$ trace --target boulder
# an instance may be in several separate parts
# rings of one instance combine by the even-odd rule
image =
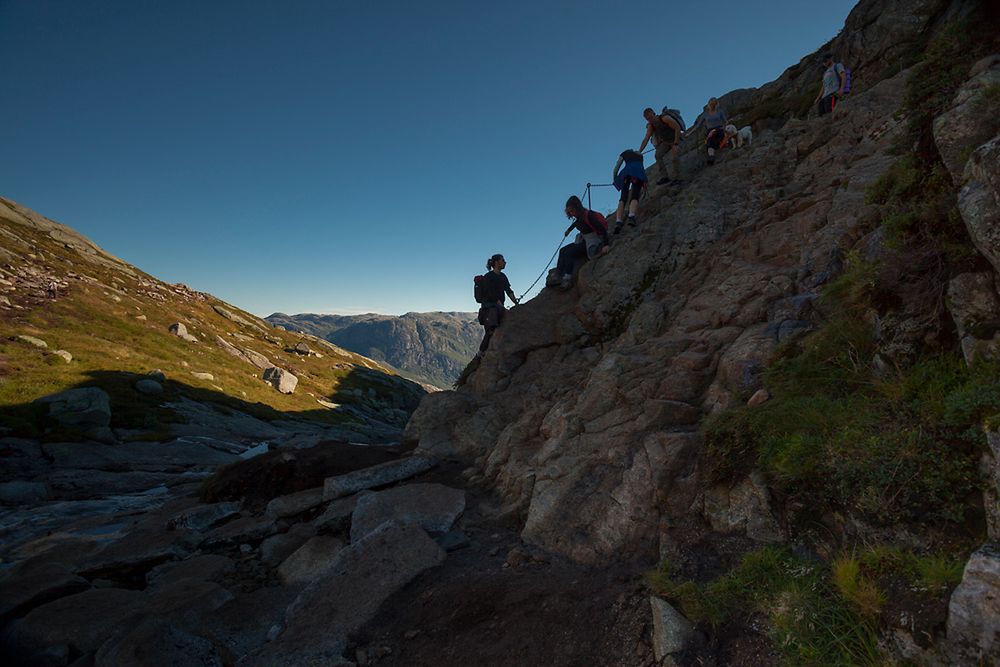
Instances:
[[[150,378],[145,378],[137,381],[134,386],[136,390],[140,393],[148,395],[159,395],[163,393],[163,386],[158,382]]]
[[[57,599],[89,589],[90,583],[73,573],[69,567],[61,563],[29,560],[9,568],[0,579],[0,625],[18,616],[23,616],[34,608]]]
[[[44,340],[28,335],[17,335],[14,340],[39,348],[43,349],[48,347],[48,344]]]
[[[958,207],[971,238],[977,249],[991,264],[995,273],[1000,273],[1000,134],[974,151],[965,168],[964,176],[966,181],[959,194]]]
[[[984,97],[989,89],[1000,87],[1000,56],[994,55],[980,61],[973,67],[974,75],[959,87],[949,109],[935,119],[933,125],[934,138],[942,160],[956,182],[961,180],[970,153],[995,135],[1000,128],[1000,122],[994,108],[984,103]]]
[[[298,378],[287,370],[272,366],[265,369],[262,376],[264,381],[268,382],[278,391],[285,394],[290,394],[294,392],[298,382]]]
[[[260,558],[264,564],[274,567],[282,563],[312,538],[316,536],[317,531],[315,527],[310,524],[303,523],[294,525],[285,533],[274,535],[264,540],[260,547]]]
[[[301,355],[308,355],[312,353],[311,349],[308,346],[305,342],[300,342],[295,345],[294,350],[297,353]]]
[[[185,510],[171,518],[167,523],[167,528],[171,530],[180,528],[198,532],[204,532],[238,515],[240,510],[240,502],[221,502],[212,504],[201,505]]]
[[[54,355],[60,357],[67,363],[71,363],[73,358],[72,354],[65,350],[59,349],[61,350],[56,350],[51,353]]]
[[[330,533],[337,533],[345,530],[350,526],[351,518],[358,501],[369,492],[360,492],[360,493],[335,500],[329,503],[324,512],[314,519],[311,523],[319,532]]]
[[[650,600],[653,621],[652,638],[655,657],[659,665],[669,655],[682,651],[686,648],[694,637],[694,629],[692,625],[683,615],[678,612],[666,601],[651,595]]]
[[[326,572],[334,562],[335,558],[344,546],[342,541],[336,538],[327,536],[317,536],[309,539],[284,560],[278,568],[278,573],[283,582],[291,584],[299,584],[308,583],[316,579]]]
[[[317,507],[323,503],[323,487],[317,487],[299,492],[278,497],[270,501],[266,508],[266,512],[270,517],[281,518],[293,516]]]
[[[438,484],[410,484],[383,491],[367,494],[359,499],[351,521],[351,541],[355,543],[389,519],[404,525],[417,525],[430,533],[447,533],[465,509],[465,492]]]
[[[178,322],[169,326],[169,332],[188,342],[198,342],[198,338],[188,333],[186,326],[182,323]]]
[[[286,611],[284,632],[249,662],[255,665],[301,664],[337,662],[346,644],[346,638],[370,620],[386,599],[427,569],[438,566],[444,561],[445,552],[417,526],[404,526],[394,522],[387,522],[358,542],[341,550],[322,576],[304,589]]]
[[[275,521],[269,517],[251,517],[247,516],[227,523],[207,533],[202,542],[202,548],[212,548],[237,545],[244,543],[257,543],[276,532]]]
[[[967,364],[971,365],[977,358],[986,359],[994,359],[1000,357],[1000,301],[995,290],[993,273],[985,272],[960,274],[949,281],[947,293],[948,299],[948,308],[957,328],[962,348]]]
[[[33,656],[44,652],[47,647],[66,645],[76,654],[94,652],[120,627],[144,609],[145,597],[142,592],[115,588],[90,590],[67,596],[35,608],[12,627],[9,640],[21,656]],[[26,664],[33,662],[30,658]]]
[[[213,373],[203,372],[198,372],[192,371],[191,375],[198,379],[208,381],[214,381],[215,379]]]
[[[153,568],[146,575],[147,584],[151,587],[161,587],[171,585],[184,580],[201,581],[213,581],[235,570],[235,564],[233,560],[225,556],[217,554],[204,554],[190,557],[184,560],[168,562]]]
[[[760,473],[754,472],[735,486],[719,485],[704,491],[704,514],[715,531],[724,532],[740,531],[753,540],[761,542],[777,542],[783,540],[783,533],[770,509],[770,495]]]
[[[36,403],[47,405],[49,418],[61,424],[82,429],[91,429],[110,426],[111,412],[109,397],[105,391],[96,387],[80,387],[37,399]]]
[[[972,554],[964,570],[962,581],[952,594],[948,607],[947,635],[948,651],[955,664],[996,664],[995,660],[1000,653],[1000,544],[988,543]]]
[[[376,465],[339,476],[327,478],[324,484],[323,498],[328,501],[365,490],[384,486],[407,479],[431,469],[436,465],[436,461],[427,457],[413,456]]]

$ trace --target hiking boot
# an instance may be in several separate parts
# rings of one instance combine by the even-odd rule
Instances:
[[[637,225],[637,218],[634,216],[629,216],[627,220],[627,224],[631,227],[636,227]]]
[[[616,221],[616,223],[613,230],[613,234],[616,235],[620,233],[624,224],[620,221]]]

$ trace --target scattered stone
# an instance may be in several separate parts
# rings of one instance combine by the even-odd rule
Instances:
[[[142,314],[134,316],[136,317],[134,318],[139,321],[143,321],[143,322],[147,321],[147,316],[143,314]]]
[[[165,586],[172,585],[185,580],[204,581],[213,581],[235,570],[235,564],[233,560],[225,556],[217,554],[203,554],[179,561],[169,562],[155,567],[147,574],[146,579],[148,586]]]
[[[407,640],[411,640],[415,638],[421,634],[421,630],[409,630],[404,633],[403,637]]]
[[[239,458],[245,460],[267,453],[270,448],[268,442],[261,442],[247,449],[239,454]]]
[[[195,378],[207,381],[214,381],[214,375],[210,373],[206,372],[198,372],[194,371],[191,373]]]
[[[111,414],[110,403],[108,395],[104,390],[96,387],[83,387],[72,389],[56,394],[37,399],[36,403],[48,405],[48,416],[58,423],[83,429],[90,428],[106,427],[110,424]]]
[[[508,553],[504,565],[504,567],[514,568],[515,569],[532,561],[531,554],[521,547],[513,547]]]
[[[275,533],[276,529],[273,519],[266,517],[244,517],[230,522],[214,529],[206,535],[202,543],[202,548],[210,548],[247,543],[256,543]]]
[[[671,654],[679,652],[685,649],[694,636],[694,629],[690,622],[667,602],[655,596],[651,596],[650,601],[652,610],[653,622],[652,637],[655,657],[658,664]]]
[[[48,344],[44,340],[28,335],[15,335],[15,340],[31,345],[38,348],[47,348]]]
[[[8,569],[0,580],[0,623],[5,623],[11,619],[25,614],[34,608],[60,598],[87,590],[91,585],[84,579],[76,575],[64,564],[44,561],[34,562],[29,560]]]
[[[331,500],[355,493],[359,491],[384,486],[407,479],[431,469],[438,463],[430,457],[412,456],[376,465],[339,476],[327,478],[324,484],[324,500]]]
[[[35,608],[12,627],[10,639],[21,655],[30,656],[41,652],[48,647],[65,645],[78,654],[96,651],[124,622],[144,608],[145,595],[138,591],[111,588],[89,590],[62,598]]]
[[[302,523],[292,526],[287,532],[271,536],[262,542],[260,549],[261,562],[274,568],[287,559],[296,551],[312,538],[316,536],[316,528],[310,524]]]
[[[294,392],[298,382],[298,378],[287,370],[272,366],[264,370],[263,375],[263,380],[269,383],[280,392],[286,394],[290,394]]]
[[[347,530],[350,525],[352,515],[359,499],[365,497],[366,491],[358,494],[338,499],[330,503],[321,515],[312,521],[312,525],[320,532],[338,533]]]
[[[163,388],[161,384],[155,380],[146,378],[138,380],[135,384],[135,389],[140,393],[147,395],[158,395],[163,393]]]
[[[200,532],[208,530],[238,515],[240,508],[240,502],[222,502],[206,505],[199,505],[175,515],[167,523],[167,529],[172,530],[180,528]]]
[[[300,342],[295,345],[294,350],[297,353],[301,355],[307,355],[311,354],[311,350],[306,343]]]
[[[339,539],[327,536],[316,536],[307,541],[282,562],[278,569],[278,574],[285,583],[294,584],[311,582],[325,573],[334,562],[337,555],[344,547],[343,542]]]
[[[747,405],[753,407],[761,405],[771,399],[770,392],[766,389],[761,388],[756,391],[747,402]]]
[[[253,548],[250,544],[244,543],[239,546],[239,549],[242,554],[247,555],[251,554],[253,552]]]
[[[58,356],[64,359],[68,363],[72,362],[73,357],[71,353],[65,350],[56,350],[52,352],[53,355]]]
[[[270,501],[266,508],[266,513],[275,518],[282,518],[296,515],[318,506],[323,503],[323,487],[318,487],[275,498]]]
[[[271,642],[275,640],[280,634],[282,630],[282,626],[278,624],[274,624],[269,628],[267,636],[267,641]]]
[[[961,583],[954,591],[950,599],[947,627],[947,638],[954,664],[991,664],[1000,653],[1000,543],[988,543],[972,554],[966,565]]]
[[[436,541],[442,549],[449,553],[470,546],[470,541],[467,535],[462,531],[458,529],[454,529],[437,538]]]
[[[371,493],[359,499],[352,518],[351,535],[352,542],[358,541],[386,521],[393,520],[405,525],[418,525],[430,533],[447,533],[465,509],[465,492],[438,484],[410,484],[383,491]]]
[[[166,377],[164,372],[159,369],[155,369],[148,372],[147,375],[148,378],[162,384],[166,381]]]
[[[372,618],[385,600],[424,571],[443,563],[446,554],[419,527],[387,522],[360,541],[341,550],[324,575],[308,586],[289,607],[286,613],[286,629],[278,639],[264,648],[256,664],[300,664],[321,663],[341,655],[346,643],[346,637],[355,632]]]

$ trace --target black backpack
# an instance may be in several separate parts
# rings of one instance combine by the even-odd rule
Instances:
[[[678,109],[669,108],[665,106],[661,112],[661,116],[664,115],[668,115],[677,123],[680,128],[681,132],[686,132],[686,126]]]
[[[485,284],[485,275],[474,276],[474,297],[476,302],[481,304],[485,302],[486,297],[485,292],[486,287]]]

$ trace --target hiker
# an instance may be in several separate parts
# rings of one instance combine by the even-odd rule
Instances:
[[[500,254],[495,254],[487,260],[486,266],[489,271],[477,280],[477,294],[481,292],[479,299],[482,304],[479,311],[479,321],[484,327],[485,331],[484,336],[477,354],[477,358],[481,358],[487,349],[493,334],[505,317],[507,311],[504,304],[506,294],[515,305],[519,304],[506,275],[502,272],[506,265],[504,257]]]
[[[837,102],[845,93],[848,82],[847,70],[843,64],[834,62],[833,53],[825,53],[822,61],[825,68],[823,76],[821,89],[814,102],[818,107],[818,112],[820,116],[833,112]]]
[[[606,219],[599,213],[585,208],[579,197],[573,195],[567,201],[565,207],[566,216],[574,220],[564,233],[565,239],[575,228],[579,233],[576,241],[560,249],[556,270],[562,274],[560,286],[563,290],[572,287],[572,274],[574,265],[577,259],[584,258],[593,259],[607,252],[609,248]]]
[[[628,224],[633,227],[637,225],[637,217],[638,200],[648,180],[643,165],[643,158],[642,153],[628,149],[621,153],[613,171],[613,184],[621,193],[615,216],[614,234],[619,234],[623,226],[623,216],[627,207],[628,215]]]
[[[677,117],[665,110],[659,115],[651,108],[646,108],[642,113],[647,122],[647,129],[638,151],[641,154],[651,138],[656,149],[655,158],[663,176],[657,181],[657,185],[661,185],[671,181],[680,181],[680,164],[678,154],[678,144],[683,135],[683,128]],[[666,159],[669,153],[670,159]]]
[[[725,129],[728,120],[716,97],[711,97],[689,132],[703,126],[707,129],[706,143],[708,156],[707,163],[711,166],[715,161],[716,151],[725,145],[728,139]]]

